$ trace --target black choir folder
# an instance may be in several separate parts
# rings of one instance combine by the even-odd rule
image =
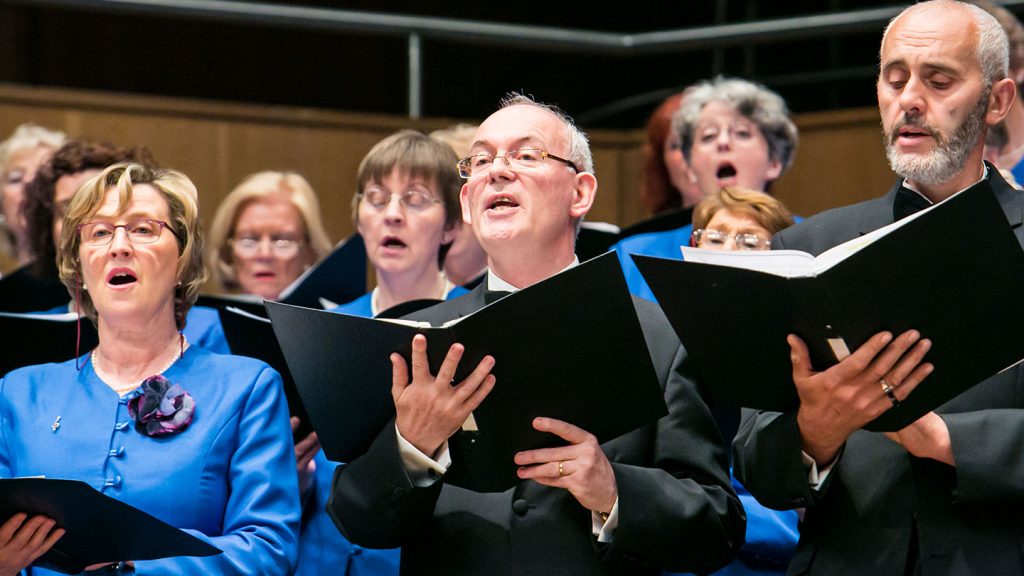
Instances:
[[[254,358],[264,361],[281,375],[290,415],[299,418],[299,426],[293,433],[293,440],[298,443],[314,430],[274,332],[269,319],[251,309],[229,306],[218,308],[219,318],[232,354]],[[381,312],[378,317],[395,318],[438,303],[439,300],[425,300],[407,302]],[[259,310],[265,313],[262,299],[259,304]]]
[[[786,336],[794,332],[807,343],[814,368],[822,371],[884,329],[896,335],[913,328],[934,343],[926,358],[936,368],[898,408],[891,409],[865,427],[877,431],[897,431],[965,390],[1024,358],[1024,254],[986,180],[932,208],[820,254],[816,260],[804,253],[805,264],[794,264],[792,251],[760,252],[715,252],[719,265],[692,261],[712,251],[684,249],[688,262],[632,256],[690,355],[700,381],[720,398],[749,408],[788,412],[798,407]],[[742,269],[756,267],[773,272]]]
[[[668,412],[632,302],[614,254],[609,253],[492,303],[443,327],[428,327],[319,311],[267,302],[267,308],[279,341],[327,458],[345,463],[364,453],[395,414],[391,392],[391,352],[399,352],[409,360],[413,335],[426,334],[431,371],[435,374],[452,343],[461,342],[466,348],[454,380],[461,381],[487,353],[495,357],[496,386],[474,413],[482,449],[489,451],[498,478],[494,484],[466,486],[481,491],[501,491],[518,483],[513,456],[518,451],[559,444],[555,436],[533,430],[532,421],[537,415],[558,418],[583,428],[604,442],[655,420]],[[452,470],[461,465],[455,453]]]
[[[0,350],[0,377],[13,370],[24,366],[69,360],[75,357],[76,343],[78,336],[77,315],[73,313],[55,314],[21,314],[0,312],[0,333],[5,334],[5,344]],[[81,342],[78,349],[83,352],[93,349],[98,342],[96,329],[90,320],[84,317],[81,321]]]
[[[138,509],[101,493],[82,481],[39,478],[0,479],[0,518],[6,519],[19,512],[27,513],[29,517],[40,514],[50,517],[66,532],[49,552],[37,559],[34,565],[68,574],[77,574],[89,565],[126,560],[149,560],[177,556],[210,556],[221,553],[219,549]]]
[[[280,294],[280,301],[299,306],[319,308],[328,308],[348,302],[364,294],[366,290],[366,275],[367,265],[365,244],[359,234],[353,234],[341,242],[326,256],[307,270]]]

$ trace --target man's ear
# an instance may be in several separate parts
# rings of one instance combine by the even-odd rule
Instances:
[[[598,186],[596,177],[593,173],[587,172],[581,172],[575,175],[574,184],[574,193],[570,213],[573,218],[579,218],[585,216],[591,209],[596,198],[596,193]]]
[[[460,202],[462,213],[462,221],[467,225],[472,225],[472,219],[468,195],[468,184],[464,184],[460,191]]]
[[[1014,81],[1008,78],[1005,78],[992,85],[989,101],[988,109],[985,116],[985,122],[990,126],[997,124],[1005,118],[1016,97],[1017,90]]]

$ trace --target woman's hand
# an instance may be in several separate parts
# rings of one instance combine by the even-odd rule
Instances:
[[[15,576],[51,548],[65,533],[64,528],[57,528],[54,520],[42,515],[37,515],[30,518],[25,513],[17,513],[0,526],[0,576]]]
[[[320,446],[316,432],[312,432],[294,445],[299,481],[300,496],[304,499],[313,485],[315,476],[316,466],[314,459],[316,453],[320,450]],[[293,416],[290,419],[291,427],[293,434],[298,428],[300,424],[300,418]]]

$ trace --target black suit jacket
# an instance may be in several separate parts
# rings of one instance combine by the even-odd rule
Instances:
[[[415,488],[401,464],[393,423],[383,430],[368,453],[337,470],[328,510],[345,536],[357,544],[372,547],[402,546],[402,574],[552,575],[657,574],[660,568],[707,573],[727,563],[743,543],[745,519],[726,472],[725,456],[714,421],[691,380],[681,372],[685,353],[659,308],[646,301],[637,301],[637,310],[671,413],[657,422],[602,445],[612,464],[619,490],[619,524],[611,544],[600,544],[592,534],[591,515],[566,491],[526,481],[503,493],[476,493],[440,481],[427,488]],[[474,311],[485,305],[484,285],[469,294],[415,314],[415,318],[439,323]],[[473,433],[459,432],[449,441],[452,452],[472,460]]]
[[[917,553],[923,575],[1024,574],[1024,372],[1019,366],[983,382],[936,410],[949,427],[956,467],[913,456],[881,434],[860,430],[851,435],[821,490],[811,491],[801,459],[801,446],[795,413],[745,412],[734,446],[735,474],[759,501],[775,509],[807,507],[798,548],[788,573],[793,574],[903,575],[910,555]],[[897,185],[885,197],[828,211],[778,234],[772,247],[798,249],[817,254],[842,242],[892,222]],[[1024,193],[1012,189],[991,166],[989,172],[993,189],[1019,241],[1024,247]],[[970,241],[970,230],[950,230],[950,241]]]

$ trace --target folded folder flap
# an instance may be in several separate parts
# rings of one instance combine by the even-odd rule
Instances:
[[[533,430],[531,422],[536,415],[558,418],[582,427],[604,442],[659,418],[668,411],[633,306],[614,253],[609,253],[483,307],[450,327],[412,327],[392,322],[316,311],[279,304],[267,304],[274,328],[328,459],[346,462],[363,454],[393,415],[390,353],[397,352],[409,358],[413,334],[426,334],[431,370],[435,373],[452,343],[459,342],[466,348],[454,380],[461,381],[485,355],[494,355],[496,386],[475,413],[480,440],[492,453],[488,459],[499,464],[505,489],[517,482],[512,455],[518,451],[557,443],[556,437]]]
[[[93,564],[126,560],[146,560],[177,556],[211,556],[221,552],[218,548],[125,503],[100,493],[84,482],[73,480],[33,478],[0,479],[0,517],[5,518],[22,511],[30,516],[41,514],[54,519],[66,532],[49,553],[37,560],[36,565],[67,573],[76,573]]]
[[[841,340],[851,352],[883,329],[898,334],[912,328],[933,342],[925,359],[936,368],[897,409],[888,410],[865,428],[878,431],[898,430],[1024,356],[1024,253],[986,179],[900,225],[881,230],[816,277],[786,279],[757,271],[699,263],[633,256],[637,264],[698,369],[698,377],[716,395],[746,407],[777,411],[794,410],[798,401],[792,381],[786,334],[795,333],[808,344],[815,369],[824,370],[836,362],[836,344]],[[969,231],[969,238],[949,239],[953,230]]]

